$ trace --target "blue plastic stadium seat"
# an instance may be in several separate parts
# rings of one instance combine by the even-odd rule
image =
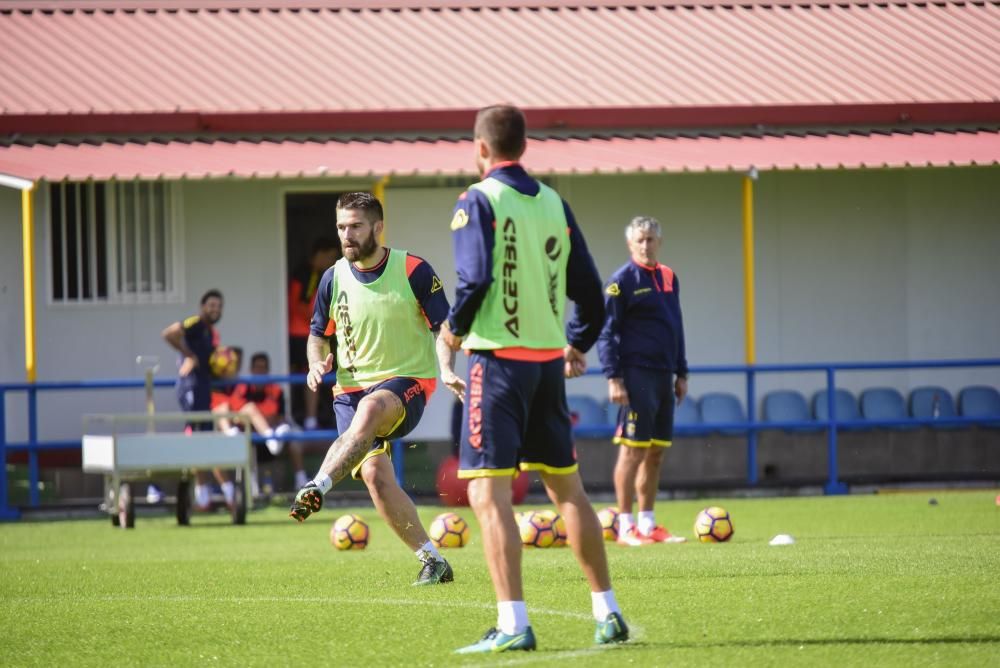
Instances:
[[[909,412],[912,417],[920,419],[954,418],[957,414],[955,404],[951,394],[944,388],[937,386],[926,386],[913,389],[909,396]]]
[[[589,396],[583,395],[568,395],[567,399],[571,420],[574,428],[587,429],[606,428],[606,420],[604,412],[597,400]]]
[[[846,390],[837,388],[834,396],[836,416],[837,420],[861,420],[857,401],[852,393]],[[820,390],[813,396],[812,403],[813,414],[817,420],[822,422],[829,419],[828,404],[828,390]]]
[[[605,415],[605,424],[610,427],[613,428],[617,427],[618,423],[619,414],[621,406],[613,403],[607,398],[603,403],[603,408]]]
[[[770,392],[764,396],[762,410],[762,418],[764,422],[813,422],[806,399],[801,393],[791,390],[779,390]],[[786,431],[810,431],[809,427],[786,428]]]
[[[894,420],[904,420],[908,418],[905,402],[901,393],[897,389],[884,387],[882,388],[873,388],[863,391],[860,397],[861,412],[864,419],[873,421]],[[904,428],[901,424],[892,428]]]
[[[679,405],[675,406],[674,421],[675,426],[691,427],[703,424],[702,416],[698,404],[698,402],[688,394]]]
[[[995,388],[988,386],[970,386],[961,390],[959,394],[959,413],[964,417],[1000,419],[1000,393]]]
[[[735,395],[722,392],[713,392],[703,395],[699,402],[699,406],[703,423],[707,426],[724,423],[745,422],[746,418],[741,402]],[[729,428],[715,430],[725,434],[743,434],[746,430]]]

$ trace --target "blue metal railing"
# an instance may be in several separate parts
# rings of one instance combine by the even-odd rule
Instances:
[[[1000,359],[901,361],[866,363],[724,365],[691,367],[691,375],[722,374],[744,374],[746,379],[746,403],[749,419],[743,422],[700,424],[677,424],[674,431],[678,435],[692,435],[723,431],[745,432],[747,439],[747,485],[757,485],[757,443],[759,432],[778,429],[818,428],[827,430],[828,474],[824,489],[827,494],[844,494],[848,487],[839,478],[837,455],[837,429],[912,426],[968,426],[981,425],[1000,426],[1000,419],[968,418],[964,417],[896,420],[842,420],[837,418],[835,405],[836,373],[844,371],[870,371],[1000,367]],[[48,450],[80,448],[80,439],[38,441],[38,393],[49,391],[85,391],[144,388],[144,379],[94,380],[63,382],[12,383],[0,384],[0,463],[4,464],[0,476],[0,520],[19,518],[18,509],[9,506],[7,467],[7,452],[28,452],[29,506],[40,506],[38,453]],[[824,420],[776,422],[761,422],[755,418],[757,375],[764,373],[809,373],[825,373],[829,418]],[[8,443],[6,435],[6,397],[11,392],[26,392],[28,440],[24,442]],[[305,374],[244,376],[225,383],[305,383]],[[403,447],[400,441],[393,444],[393,464],[398,479],[402,481]],[[603,428],[577,428],[577,437],[603,437],[611,435],[611,427]],[[308,440],[332,440],[338,435],[335,430],[307,432]],[[153,381],[154,388],[173,387],[175,380],[167,378],[158,378]],[[284,435],[283,440],[303,440],[303,432],[295,432]],[[599,370],[590,369],[586,375],[600,375]],[[263,437],[254,434],[254,442],[263,442]]]
[[[866,429],[882,427],[921,426],[1000,426],[1000,418],[961,417],[924,419],[911,418],[899,420],[846,420],[837,418],[835,402],[836,371],[871,371],[1000,367],[1000,359],[981,359],[828,363],[797,364],[723,365],[690,367],[690,375],[717,374],[744,374],[746,378],[746,401],[748,420],[741,422],[682,424],[675,424],[674,433],[678,435],[699,435],[711,432],[745,432],[747,440],[747,484],[752,487],[758,484],[757,447],[759,432],[783,429],[824,429],[827,433],[827,479],[823,490],[828,494],[843,494],[848,491],[846,483],[840,480],[838,458],[837,432],[841,429]],[[763,422],[756,418],[756,385],[758,373],[805,373],[825,373],[825,384],[828,418],[804,421]],[[578,436],[604,437],[611,434],[612,428],[576,429]],[[600,370],[589,369],[585,375],[600,375]]]

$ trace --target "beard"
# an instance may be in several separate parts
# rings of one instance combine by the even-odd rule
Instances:
[[[368,238],[360,242],[356,245],[343,245],[343,254],[349,261],[354,262],[364,261],[370,258],[375,252],[378,246],[377,242],[375,238],[374,231],[372,231]]]

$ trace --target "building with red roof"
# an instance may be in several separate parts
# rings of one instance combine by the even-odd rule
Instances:
[[[0,185],[0,251],[0,338],[10,343],[0,358],[0,380],[24,377],[22,188],[32,188],[33,289],[40,379],[132,376],[136,354],[171,355],[157,335],[164,324],[193,312],[204,289],[219,286],[228,298],[222,338],[271,353],[276,371],[285,370],[285,281],[312,238],[332,231],[331,203],[341,191],[375,188],[387,205],[388,242],[426,257],[451,285],[449,217],[456,195],[476,178],[469,135],[476,108],[501,101],[524,107],[532,130],[524,165],[556,187],[573,206],[604,276],[626,259],[621,230],[634,214],[654,215],[665,224],[664,258],[682,279],[690,358],[696,363],[857,359],[994,356],[1000,310],[988,287],[1000,282],[1000,1],[966,2],[654,2],[329,0],[10,0],[0,6]],[[753,242],[744,248],[741,189],[746,174],[756,173]],[[745,252],[755,259],[756,307],[747,315]],[[416,438],[444,438],[448,419],[428,417]],[[76,417],[50,426],[54,437],[80,430]],[[729,382],[704,378],[699,393]],[[47,409],[74,413],[70,398]],[[448,407],[432,404],[432,416],[444,416]]]

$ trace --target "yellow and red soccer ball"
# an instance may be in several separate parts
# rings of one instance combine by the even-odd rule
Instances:
[[[519,524],[519,531],[523,545],[527,547],[545,548],[566,545],[566,529],[561,517],[553,511],[548,510],[522,512]]]
[[[731,538],[734,532],[733,522],[728,512],[724,508],[713,506],[704,509],[697,514],[694,526],[695,534],[701,542],[726,542]]]
[[[209,360],[209,365],[212,375],[219,378],[228,378],[234,376],[237,372],[239,364],[239,356],[235,350],[224,345],[220,345],[215,348],[211,354]]]
[[[430,525],[428,533],[431,540],[436,547],[443,548],[460,548],[468,544],[471,538],[471,528],[464,518],[453,512],[447,512],[437,516]]]
[[[619,528],[619,513],[616,507],[606,507],[597,513],[602,529],[603,538],[607,541],[616,541],[618,536]]]
[[[333,523],[330,533],[330,542],[337,550],[361,550],[367,547],[370,536],[370,529],[367,523],[357,515],[347,514],[340,517]]]

